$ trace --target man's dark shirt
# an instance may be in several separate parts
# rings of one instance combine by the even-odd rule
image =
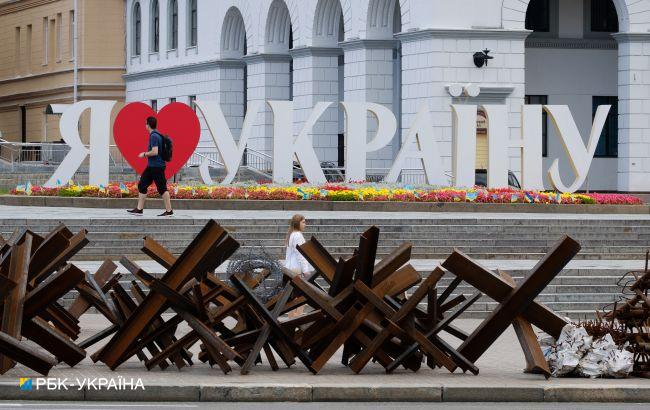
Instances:
[[[148,167],[157,168],[164,168],[166,165],[160,154],[162,153],[163,147],[163,138],[160,133],[156,130],[152,130],[150,134],[150,138],[148,147],[148,151],[152,151],[153,147],[158,147],[158,155],[154,156],[147,157],[148,163]]]

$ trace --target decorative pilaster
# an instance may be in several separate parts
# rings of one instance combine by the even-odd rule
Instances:
[[[301,129],[315,105],[320,102],[333,102],[332,106],[324,113],[312,130],[313,146],[320,161],[329,161],[336,162],[338,158],[338,135],[340,131],[339,110],[338,105],[339,99],[339,56],[343,54],[341,48],[305,47],[296,49],[290,52],[293,58],[293,90],[295,133]]]
[[[650,33],[620,33],[612,35],[619,42],[618,53],[618,96],[619,100],[618,167],[618,190],[629,192],[650,192]]]
[[[393,57],[397,44],[394,40],[352,40],[340,44],[344,51],[345,57],[345,77],[344,84],[345,102],[369,102],[381,104],[392,110],[397,117],[401,114],[393,111],[394,93],[394,68],[395,62]],[[390,168],[394,158],[395,146],[398,141],[393,140],[390,144],[378,151],[369,153],[367,159],[367,168]],[[369,138],[376,133],[376,120],[369,115],[368,124],[368,130]]]
[[[248,101],[291,100],[291,77],[290,72],[291,56],[287,54],[254,54],[243,57],[243,59],[247,65],[247,97]],[[273,138],[273,117],[270,108],[266,106],[261,112],[248,142],[249,147],[272,156]]]

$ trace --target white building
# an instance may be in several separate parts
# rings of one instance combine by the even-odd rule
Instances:
[[[452,169],[452,103],[503,103],[509,107],[511,140],[520,139],[520,113],[523,102],[569,105],[583,138],[588,138],[595,105],[614,104],[584,189],[631,191],[650,191],[650,0],[127,0],[127,101],[146,101],[159,108],[171,101],[189,102],[193,99],[219,100],[235,136],[241,128],[248,100],[294,100],[297,129],[315,104],[321,101],[366,101],[384,104],[396,113],[401,128],[390,146],[368,156],[368,168],[387,168],[398,151],[402,132],[408,129],[419,105],[425,102],[431,111],[445,170]],[[313,128],[313,143],[320,160],[344,164],[343,114],[333,107]],[[572,181],[573,171],[552,125],[548,124],[545,139],[545,170],[556,157],[567,183]],[[268,109],[258,119],[248,147],[272,155],[272,118]],[[475,84],[482,90],[477,97],[451,97],[449,86]],[[493,59],[481,69],[474,64],[473,54],[488,48]],[[518,174],[520,166],[520,149],[510,148],[509,168]],[[482,168],[484,143],[478,142],[477,168]],[[201,146],[210,143],[206,133]]]

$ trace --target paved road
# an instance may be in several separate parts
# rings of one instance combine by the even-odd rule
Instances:
[[[200,409],[259,410],[285,410],[302,409],[334,410],[349,409],[414,410],[425,409],[429,410],[444,409],[494,410],[507,409],[523,409],[529,410],[546,409],[571,410],[608,410],[612,409],[631,410],[648,408],[648,403],[630,404],[604,403],[600,404],[586,403],[452,403],[170,403],[166,404],[158,403],[109,403],[49,402],[24,402],[8,403],[0,402],[0,409],[76,409],[121,410],[125,409],[132,410]]]

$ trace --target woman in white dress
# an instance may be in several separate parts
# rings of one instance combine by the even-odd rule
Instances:
[[[295,273],[300,275],[305,278],[307,277],[308,273],[314,270],[313,268],[299,251],[298,252],[297,246],[304,244],[306,242],[303,233],[306,227],[306,221],[303,215],[295,214],[290,221],[290,226],[285,241],[286,248],[285,259],[285,267]],[[302,306],[289,313],[289,317],[294,317],[303,313],[303,308]]]

